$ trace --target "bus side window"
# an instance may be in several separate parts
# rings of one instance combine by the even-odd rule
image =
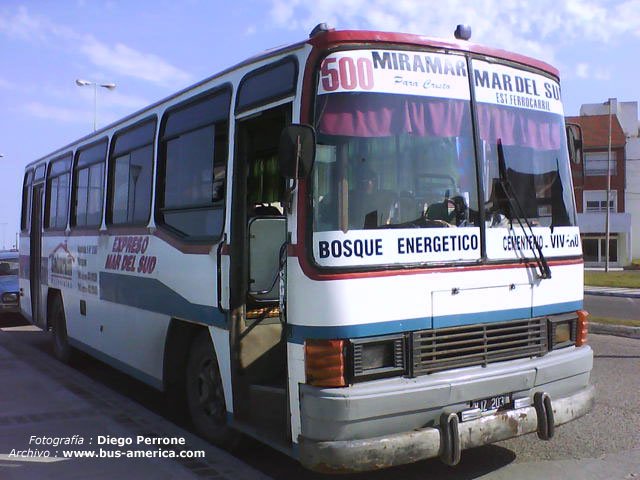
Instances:
[[[215,241],[221,234],[224,223],[224,187],[226,183],[226,173],[229,131],[228,121],[230,98],[230,91],[225,88],[203,95],[193,100],[170,109],[163,119],[160,137],[157,221],[171,231],[190,240]]]
[[[115,134],[111,155],[109,179],[109,204],[107,216],[107,224],[129,224],[146,225],[150,217],[153,159],[153,148],[156,126],[156,119],[152,118],[124,131]]]
[[[99,227],[102,220],[102,213],[104,182],[104,170],[106,155],[107,140],[103,140],[79,151],[76,155],[76,162],[74,168],[73,197],[72,225],[78,227]]]
[[[31,197],[31,193],[32,185],[34,174],[33,170],[28,170],[25,174],[23,184],[22,201],[21,224],[21,231],[26,232],[30,230]]]
[[[64,230],[67,226],[70,174],[72,159],[72,154],[70,153],[62,158],[52,161],[49,167],[45,200],[45,229],[58,230]]]

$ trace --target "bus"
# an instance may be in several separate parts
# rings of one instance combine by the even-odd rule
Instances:
[[[187,410],[197,433],[217,445],[233,447],[242,433],[268,443],[313,470],[329,472],[366,471],[438,457],[451,466],[459,462],[462,450],[531,432],[548,441],[557,427],[589,412],[593,402],[592,351],[587,342],[587,313],[583,309],[583,263],[570,166],[581,157],[579,134],[565,128],[558,71],[542,61],[470,43],[468,35],[445,41],[409,34],[332,29],[321,23],[303,41],[259,54],[28,164],[24,174],[20,242],[20,284],[23,314],[41,329],[51,330],[55,355],[64,362],[80,349],[164,392],[171,404]]]

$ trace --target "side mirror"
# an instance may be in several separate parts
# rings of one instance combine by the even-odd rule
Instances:
[[[281,173],[285,178],[295,180],[307,177],[310,173],[314,163],[316,142],[315,141],[315,131],[310,125],[293,124],[286,127],[281,133],[279,147],[279,165]]]
[[[570,160],[575,164],[582,164],[582,131],[580,126],[576,124],[566,124],[566,128],[567,142]]]

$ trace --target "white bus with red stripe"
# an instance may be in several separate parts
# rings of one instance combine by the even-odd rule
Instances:
[[[580,161],[579,140],[566,134],[557,70],[541,61],[459,40],[443,41],[414,35],[316,28],[308,40],[258,55],[29,164],[25,170],[20,245],[22,311],[35,325],[52,330],[55,354],[66,362],[78,348],[165,392],[168,400],[189,410],[196,432],[218,444],[232,446],[243,431],[299,459],[309,469],[337,472],[370,470],[438,456],[455,465],[463,449],[533,432],[549,440],[557,427],[589,411],[594,395],[589,380],[593,354],[586,342],[586,314],[583,310],[583,265],[569,161]]]

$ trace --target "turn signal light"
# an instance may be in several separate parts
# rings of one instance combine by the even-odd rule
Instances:
[[[577,313],[578,319],[577,323],[576,346],[581,346],[587,343],[588,329],[588,319],[589,313],[585,310],[578,310]]]
[[[345,340],[305,340],[305,366],[306,380],[307,384],[320,387],[343,387],[347,385],[345,374],[346,370],[345,354],[346,352],[346,344]]]

